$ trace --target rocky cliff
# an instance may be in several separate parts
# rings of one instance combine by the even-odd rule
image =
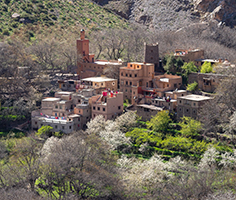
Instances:
[[[207,22],[211,21],[215,21],[221,24],[225,24],[229,26],[236,26],[236,0],[93,0],[97,3],[107,8],[114,11],[118,14],[127,19],[146,25],[150,28],[169,30],[175,30],[188,25],[198,22],[203,21]]]
[[[200,14],[201,15],[201,19],[206,21],[211,20],[217,20],[218,22],[222,22],[230,26],[235,26],[236,24],[236,1],[234,0],[194,0],[194,10]]]

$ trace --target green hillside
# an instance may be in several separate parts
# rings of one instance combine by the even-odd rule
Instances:
[[[77,26],[81,26],[85,27],[90,30],[98,30],[104,28],[116,28],[114,27],[124,28],[128,27],[128,23],[123,19],[119,16],[99,6],[94,3],[84,0],[40,0],[0,0],[0,35],[1,39],[9,35],[22,33],[26,34],[34,34],[40,30],[45,30],[45,27],[53,27],[57,29],[66,29],[70,27]],[[17,13],[14,18],[12,14]],[[26,30],[31,30],[30,33]]]

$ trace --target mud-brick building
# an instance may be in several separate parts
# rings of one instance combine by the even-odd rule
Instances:
[[[182,85],[182,76],[164,74],[155,76],[154,68],[154,64],[150,63],[145,63],[132,62],[134,63],[129,63],[128,62],[127,67],[121,67],[120,70],[120,89],[124,94],[124,100],[126,99],[130,100],[133,105],[139,98],[151,98],[155,96],[163,97],[165,92],[177,89]]]
[[[188,76],[189,83],[197,82],[198,84],[198,88],[203,91],[206,92],[213,93],[215,91],[219,84],[221,80],[228,77],[229,76],[220,74],[206,73],[190,73]]]
[[[176,49],[174,55],[177,58],[178,57],[182,59],[184,63],[185,62],[188,62],[192,61],[194,62],[199,59],[204,59],[204,50],[196,49],[192,50]]]
[[[192,94],[190,95],[182,96],[177,98],[177,119],[178,121],[184,116],[190,117],[196,119],[198,118],[199,111],[203,105],[207,102],[212,100],[214,98],[205,96]]]
[[[102,74],[104,69],[109,66],[110,67],[119,67],[123,65],[122,61],[120,60],[115,61],[101,60],[95,60],[94,55],[95,54],[90,54],[89,49],[89,40],[85,38],[85,31],[82,29],[80,33],[80,40],[79,38],[76,42],[77,52],[77,61],[78,59],[77,66],[77,73],[80,79],[97,76]]]
[[[122,92],[118,92],[112,93],[114,92],[103,91],[101,95],[93,96],[91,101],[92,101],[91,105],[92,115],[92,119],[94,119],[97,115],[101,115],[105,118],[103,119],[109,120],[113,119],[123,113],[123,94]]]

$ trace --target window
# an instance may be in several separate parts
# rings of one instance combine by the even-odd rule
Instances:
[[[177,86],[177,84],[174,84],[175,89]]]
[[[94,119],[96,115],[94,113]]]
[[[121,106],[118,106],[118,110],[122,109],[121,108]]]
[[[151,50],[151,53],[153,53],[153,50]]]
[[[151,60],[153,60],[153,57],[151,57]]]
[[[128,85],[128,81],[126,81],[126,85]]]
[[[55,109],[58,109],[58,106],[56,104]]]
[[[55,129],[57,129],[57,125],[55,125]]]
[[[99,107],[96,109],[100,110],[100,107]]]
[[[80,118],[78,118],[78,121],[80,121]]]
[[[65,87],[65,84],[63,84],[63,87]]]
[[[132,77],[132,74],[131,74],[128,76]]]
[[[64,126],[62,126],[62,129],[64,129]]]
[[[122,71],[121,76],[123,76],[123,72]]]
[[[179,108],[179,112],[180,111],[183,109]]]
[[[137,77],[137,74],[135,74],[135,77]]]
[[[194,107],[196,104],[197,103],[193,103]]]
[[[180,103],[182,103],[181,99],[179,102]]]
[[[57,116],[57,113],[55,113],[55,116]]]
[[[95,110],[95,106],[93,106],[93,110]]]
[[[79,103],[82,101],[78,100],[78,104]]]
[[[126,78],[128,75],[129,74],[126,74]]]
[[[146,82],[146,87],[148,87],[148,82]]]
[[[186,109],[186,113],[187,112],[190,110]]]
[[[88,113],[88,110],[87,111]]]
[[[132,93],[135,94],[135,91]]]
[[[130,87],[132,84],[132,82],[130,82]]]
[[[101,83],[101,86],[103,86],[103,83]]]
[[[69,126],[69,129],[71,129],[71,126]]]
[[[37,125],[37,122],[34,123]]]
[[[167,87],[169,87],[169,84],[167,84]]]
[[[62,109],[62,106],[60,106],[60,109]]]
[[[132,64],[129,66],[132,67]]]
[[[104,113],[105,112],[105,108],[103,108]]]
[[[124,91],[127,92],[127,89]]]

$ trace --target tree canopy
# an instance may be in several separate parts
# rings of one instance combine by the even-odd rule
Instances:
[[[211,63],[207,61],[205,61],[203,65],[201,67],[201,71],[199,72],[204,73],[208,73],[213,72],[213,67]]]
[[[158,113],[156,116],[152,117],[152,119],[147,123],[147,127],[149,128],[153,128],[151,129],[158,132],[166,133],[168,129],[170,124],[172,121],[169,115],[169,111],[164,110],[159,112]]]

